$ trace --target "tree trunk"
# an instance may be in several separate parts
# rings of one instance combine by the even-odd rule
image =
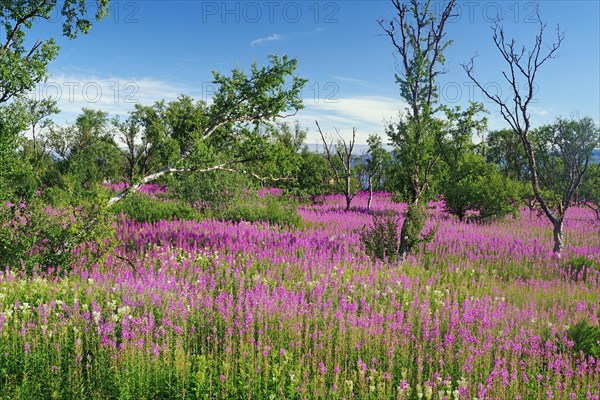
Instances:
[[[372,177],[369,177],[369,184],[368,186],[369,194],[367,206],[367,211],[370,211],[370,209],[372,202],[373,194],[373,190]]]
[[[409,249],[408,241],[409,237],[408,230],[408,223],[407,225],[408,214],[406,219],[404,221],[402,225],[400,242],[398,252],[398,256],[401,261],[404,262]]]
[[[554,246],[553,251],[556,257],[560,258],[564,246],[563,241],[563,231],[562,233],[563,225],[563,219],[561,218],[553,221],[553,230]]]
[[[421,233],[424,225],[425,219],[424,211],[419,207],[418,198],[409,205],[405,219],[402,225],[400,241],[398,252],[399,260],[404,261],[408,253],[415,250],[419,243],[419,236]]]
[[[346,171],[345,193],[346,201],[346,211],[350,210],[351,200],[352,202],[351,185],[351,177],[348,171],[347,173]]]

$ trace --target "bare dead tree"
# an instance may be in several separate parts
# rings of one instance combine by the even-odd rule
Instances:
[[[544,213],[553,225],[554,246],[553,251],[559,258],[563,247],[563,224],[565,213],[570,204],[573,193],[572,186],[578,186],[583,172],[572,171],[571,178],[571,183],[567,185],[570,189],[563,194],[562,198],[554,209],[550,205],[540,189],[540,178],[534,148],[530,139],[531,119],[529,108],[534,97],[536,87],[535,80],[541,66],[549,60],[555,58],[564,38],[557,25],[556,40],[545,51],[543,47],[545,30],[547,25],[542,22],[538,13],[539,31],[536,35],[533,46],[530,51],[524,46],[518,48],[515,39],[507,41],[503,28],[497,20],[492,27],[494,44],[503,58],[508,69],[502,71],[502,75],[510,87],[511,95],[506,99],[501,98],[499,93],[492,93],[483,86],[480,81],[475,78],[473,73],[474,63],[474,57],[467,63],[462,65],[467,74],[485,96],[499,106],[502,117],[520,138],[526,154],[529,167],[532,186],[535,197]]]
[[[342,137],[337,129],[335,129],[338,139],[337,145],[327,141],[326,136],[321,129],[318,122],[315,121],[323,143],[325,153],[325,157],[333,173],[334,184],[340,192],[344,194],[346,202],[346,210],[350,209],[351,203],[357,192],[355,185],[351,184],[354,173],[351,162],[355,143],[356,128],[353,128],[352,135],[352,139],[348,142]]]

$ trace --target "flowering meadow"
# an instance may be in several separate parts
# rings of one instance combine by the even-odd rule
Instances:
[[[401,219],[406,205],[392,202],[388,194],[376,193],[371,212],[366,211],[367,196],[361,192],[347,212],[342,196],[329,196],[321,204],[299,207],[303,226],[296,228],[257,223],[218,221],[162,221],[146,225],[122,218],[117,223],[117,246],[99,262],[90,264],[83,251],[68,273],[27,276],[7,268],[0,273],[0,399],[386,399],[600,399],[600,359],[596,342],[584,348],[570,332],[580,323],[597,332],[600,304],[600,223],[588,209],[570,208],[565,225],[565,250],[560,260],[552,256],[552,230],[545,217],[523,210],[520,217],[487,224],[463,223],[445,213],[441,203],[431,203],[427,228],[437,230],[434,239],[402,263],[387,263],[368,257],[359,233],[372,223],[373,213],[395,213]]]

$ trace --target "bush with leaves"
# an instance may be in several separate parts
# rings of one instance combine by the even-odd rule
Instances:
[[[255,181],[241,173],[222,171],[211,171],[207,172],[190,173],[186,175],[166,177],[166,181],[168,185],[172,190],[172,198],[182,201],[191,205],[203,212],[211,210],[226,210],[249,190],[254,188]]]
[[[306,145],[300,153],[301,161],[299,170],[294,181],[293,193],[303,200],[310,200],[313,204],[325,195],[333,193],[333,187],[331,183],[331,171],[324,156],[318,153],[311,152]]]
[[[297,206],[296,202],[286,196],[272,196],[260,197],[255,193],[248,193],[244,196],[238,197],[235,201],[229,204],[227,208],[221,210],[217,209],[213,210],[208,214],[214,218],[238,222],[242,221],[251,222],[262,221],[283,226],[300,227],[302,223],[301,218],[297,211]]]
[[[570,279],[575,280],[587,281],[589,275],[594,276],[594,272],[600,272],[600,263],[585,256],[580,256],[578,257],[572,258],[565,261],[562,265],[563,270],[564,270]]]
[[[432,229],[426,234],[423,230],[427,215],[427,210],[425,206],[417,204],[410,204],[407,211],[406,218],[401,231],[401,248],[404,244],[404,249],[400,248],[400,253],[404,255],[408,253],[413,253],[418,249],[420,244],[424,244],[432,241],[436,233],[436,229]]]
[[[369,227],[365,226],[360,234],[362,243],[364,243],[366,253],[372,257],[383,261],[387,260],[388,262],[393,263],[397,260],[399,244],[398,221],[397,215],[390,213],[380,213],[373,216],[373,225]]]
[[[166,201],[149,197],[145,195],[134,193],[129,196],[120,202],[111,207],[111,211],[116,214],[123,214],[130,218],[139,222],[156,222],[162,220],[170,220],[174,219],[183,220],[197,220],[199,221],[203,219],[203,215],[191,206],[183,202],[174,200],[170,201]]]
[[[6,202],[0,205],[0,268],[9,268],[29,274],[54,270],[67,271],[75,259],[75,249],[86,252],[87,261],[96,261],[111,243],[111,239],[114,235],[111,219],[101,206],[102,202],[92,202],[75,207],[71,206],[53,208],[36,199],[27,203],[23,202],[16,203]],[[82,258],[80,253],[77,257]]]
[[[573,342],[572,351],[578,355],[582,353],[586,357],[593,357],[597,359],[600,357],[600,327],[597,325],[593,325],[588,321],[582,320],[567,329],[567,338]]]
[[[473,153],[465,155],[460,163],[456,163],[456,167],[448,172],[448,178],[445,184],[444,197],[446,205],[446,211],[457,216],[462,222],[468,214],[481,221],[500,218],[510,214],[514,214],[518,212],[519,201],[523,192],[523,184],[512,180],[500,174],[495,165],[486,163],[483,157]]]

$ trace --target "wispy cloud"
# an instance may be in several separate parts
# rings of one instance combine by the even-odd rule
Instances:
[[[253,46],[258,45],[269,42],[284,40],[284,35],[276,33],[275,33],[269,36],[265,37],[264,37],[254,40],[250,43],[252,47]]]
[[[135,104],[151,104],[161,99],[170,100],[176,99],[178,95],[185,93],[198,98],[202,98],[207,85],[198,84],[198,87],[192,89],[188,86],[180,85],[158,79],[152,78],[86,76],[82,74],[62,74],[52,76],[45,82],[40,83],[28,96],[39,98],[51,97],[57,100],[57,104],[61,112],[54,120],[58,123],[72,122],[84,107],[97,109],[105,111],[112,115],[123,115],[134,109]]]
[[[349,77],[343,76],[333,76],[332,78],[336,80],[336,81],[349,83],[349,84],[361,87],[373,89],[381,89],[379,90],[386,89],[381,86],[375,84],[371,82],[366,80]]]
[[[138,104],[151,104],[162,99],[169,101],[176,99],[181,93],[210,102],[213,89],[210,83],[199,83],[192,85],[167,81],[150,77],[143,78],[108,76],[88,76],[79,73],[54,75],[45,83],[40,83],[31,95],[37,98],[52,96],[57,99],[61,113],[53,119],[60,125],[73,122],[83,107],[98,109],[108,112],[111,116],[118,115],[124,116]],[[378,96],[356,96],[333,99],[304,98],[305,108],[287,120],[298,120],[302,126],[309,129],[308,143],[318,143],[315,125],[317,119],[324,130],[332,133],[335,127],[343,134],[351,132],[353,127],[357,127],[357,143],[366,143],[367,136],[373,133],[384,134],[384,121],[397,120],[400,111],[405,107],[398,98]]]
[[[320,140],[315,128],[315,120],[317,120],[324,131],[333,132],[334,128],[338,129],[342,135],[349,134],[353,128],[357,128],[357,143],[365,143],[369,134],[377,134],[384,135],[385,121],[397,120],[405,105],[396,98],[380,96],[355,96],[326,101],[321,100],[317,102],[312,98],[304,99],[305,108],[293,118],[299,121],[302,126],[309,129],[308,143],[318,143]]]
[[[327,30],[327,28],[318,28],[309,31],[291,32],[283,34],[279,33],[273,33],[272,35],[256,39],[250,42],[250,45],[253,46],[260,45],[265,43],[286,40],[315,35]]]

